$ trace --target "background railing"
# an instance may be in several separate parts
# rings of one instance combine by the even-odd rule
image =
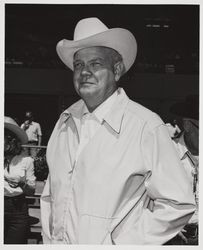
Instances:
[[[31,156],[34,160],[34,169],[37,182],[38,181],[44,181],[47,179],[48,173],[48,167],[46,159],[46,146],[25,145],[24,145],[22,145],[23,149],[26,154]]]

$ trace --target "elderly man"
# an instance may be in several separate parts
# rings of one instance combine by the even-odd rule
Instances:
[[[198,192],[199,180],[198,176],[199,170],[199,99],[198,95],[190,95],[182,102],[178,102],[174,104],[171,108],[171,112],[181,117],[182,117],[183,131],[180,136],[173,140],[179,156],[181,160],[182,166],[186,172],[191,189],[193,192],[196,203],[196,210],[194,214],[182,231],[174,238],[169,242],[170,244],[191,245],[198,245],[198,199],[199,201]]]
[[[137,51],[137,46],[135,38],[128,30],[120,28],[108,29],[98,18],[88,18],[80,21],[75,28],[74,41],[62,40],[57,45],[57,51],[60,58],[73,72],[73,80],[76,91],[82,99],[74,104],[62,113],[49,140],[47,151],[47,159],[49,167],[49,175],[41,199],[43,237],[44,243],[63,244],[163,244],[177,234],[188,221],[194,212],[194,199],[184,171],[180,166],[180,162],[165,125],[156,114],[129,99],[123,89],[118,87],[118,82],[122,75],[128,71],[134,62]]]

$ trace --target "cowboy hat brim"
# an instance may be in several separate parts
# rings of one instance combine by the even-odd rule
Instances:
[[[26,144],[28,141],[28,137],[24,130],[20,128],[20,127],[10,123],[5,122],[4,124],[4,128],[6,128],[13,132],[20,140],[22,144]]]
[[[91,36],[80,40],[74,41],[64,39],[57,43],[56,50],[58,55],[65,65],[69,67],[73,71],[73,59],[75,52],[83,48],[91,47],[96,46],[102,46],[111,48],[119,52],[123,59],[125,67],[125,72],[127,72],[130,68],[134,62],[137,54],[137,43],[132,33],[125,29],[119,28],[114,28]]]

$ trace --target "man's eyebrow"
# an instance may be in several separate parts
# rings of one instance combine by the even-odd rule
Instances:
[[[92,62],[98,62],[96,61],[100,62],[104,62],[105,60],[103,58],[97,57],[98,58],[94,58],[88,61],[91,63]]]
[[[88,62],[100,61],[104,61],[104,59],[100,57],[95,57],[97,58],[90,59]],[[73,63],[76,62],[81,62],[84,60],[79,59],[75,59],[74,58]]]
[[[74,59],[73,62],[83,61],[81,59]]]
[[[100,60],[104,60],[104,59],[100,57],[97,57],[92,59],[89,61]]]

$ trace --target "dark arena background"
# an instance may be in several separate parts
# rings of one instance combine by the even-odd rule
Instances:
[[[95,16],[102,20],[109,28],[118,27],[129,29],[137,39],[138,47],[138,54],[134,65],[120,83],[124,88],[129,97],[151,109],[160,115],[165,122],[173,118],[169,111],[169,106],[174,102],[190,94],[199,94],[199,5],[193,5],[87,5],[39,4],[5,4],[5,114],[15,118],[21,123],[26,110],[31,109],[35,116],[35,120],[41,124],[43,136],[42,145],[46,145],[52,130],[61,112],[79,98],[74,91],[72,80],[72,72],[61,62],[56,53],[56,43],[64,38],[72,40],[75,25],[82,18]]]

